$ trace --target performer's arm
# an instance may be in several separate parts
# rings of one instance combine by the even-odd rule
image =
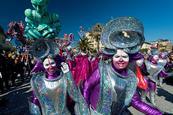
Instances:
[[[92,90],[92,88],[94,88],[100,81],[99,69],[96,69],[93,74],[88,78],[90,79],[88,79],[84,82],[83,95],[88,104],[90,104],[89,100],[90,94]]]
[[[137,93],[139,92],[136,92],[133,97],[131,103],[132,107],[133,107],[139,111],[147,115],[162,115],[162,112],[160,111],[156,108],[149,105],[144,102],[142,102],[139,94]]]

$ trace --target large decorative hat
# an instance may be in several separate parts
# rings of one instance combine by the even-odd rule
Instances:
[[[114,49],[121,48],[125,50],[128,53],[132,54],[138,52],[145,39],[144,36],[144,28],[142,23],[137,19],[133,17],[121,17],[114,19],[110,21],[104,26],[101,36],[101,41],[104,46],[108,49]],[[109,54],[110,52],[107,50],[106,52]]]
[[[59,49],[57,44],[54,40],[48,39],[39,39],[35,41],[30,48],[30,53],[35,57],[38,59],[42,59],[49,55],[56,56],[58,53],[59,55]]]

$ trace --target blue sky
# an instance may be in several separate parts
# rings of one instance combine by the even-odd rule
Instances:
[[[65,33],[69,33],[73,32],[75,35],[76,40],[78,38],[77,33],[78,30],[81,25],[87,29],[93,25],[98,22],[105,24],[107,22],[112,18],[115,18],[121,16],[133,16],[137,18],[143,22],[145,30],[145,35],[146,41],[151,41],[155,40],[159,38],[165,38],[171,40],[173,40],[173,0],[50,0],[49,2],[48,9],[50,12],[54,12],[59,14],[61,23],[62,24],[62,28],[60,36],[62,36],[64,32]],[[27,8],[32,8],[30,0],[1,0],[0,9],[0,25],[4,27],[5,31],[7,28],[7,24],[11,21],[16,21],[23,20],[24,22],[24,10]]]

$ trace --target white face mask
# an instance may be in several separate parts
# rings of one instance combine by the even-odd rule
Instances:
[[[129,61],[129,57],[127,53],[126,53],[122,50],[117,50],[117,51],[116,55],[115,53],[113,57],[115,61],[118,61],[122,59],[124,61],[128,62]]]
[[[157,61],[159,60],[159,56],[158,55],[154,55],[153,58],[156,62]]]
[[[127,53],[122,50],[119,50],[118,48],[117,52],[113,57],[113,64],[116,69],[122,69],[126,68],[129,62],[129,57]]]
[[[51,67],[56,67],[56,64],[54,60],[50,58],[46,58],[43,63],[45,69],[47,69]]]

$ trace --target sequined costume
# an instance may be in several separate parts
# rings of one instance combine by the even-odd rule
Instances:
[[[116,68],[113,67],[108,58],[108,61],[103,62],[102,60],[99,64],[98,70],[97,68],[94,73],[85,81],[84,86],[83,94],[89,105],[93,113],[97,114],[110,115],[125,114],[127,108],[130,104],[138,110],[146,114],[161,115],[162,113],[157,109],[141,101],[141,99],[138,94],[136,90],[137,86],[137,82],[136,75],[132,71],[127,68],[120,70]],[[103,54],[110,55],[108,56],[116,54],[114,53],[120,49],[125,51],[131,57],[130,54],[134,54],[138,52],[140,48],[140,46],[143,42],[144,41],[143,30],[143,25],[136,19],[132,17],[119,17],[121,18],[114,19],[107,23],[103,30],[101,37],[101,41],[102,43],[105,47],[103,50]],[[131,58],[128,60],[131,61]],[[121,57],[124,58],[124,56]]]
[[[168,66],[167,56],[166,52],[164,53],[165,52],[161,52],[159,55],[159,59],[158,63],[163,67],[162,71],[160,72],[158,76],[159,80],[159,84],[161,87],[163,83],[163,79],[167,78],[169,75],[166,71],[165,69],[167,65]]]
[[[68,95],[75,101],[75,105],[74,110],[75,110],[75,114],[80,115],[82,114],[87,115],[89,114],[89,111],[84,99],[81,94],[79,89],[77,87],[74,82],[70,71],[69,70],[68,64],[64,63],[64,58],[56,54],[60,53],[59,52],[59,49],[57,47],[52,41],[47,41],[46,43],[44,39],[39,40],[33,44],[33,49],[31,52],[34,56],[38,58],[38,60],[32,71],[33,77],[32,75],[31,84],[33,90],[33,94],[31,100],[29,101],[30,103],[30,110],[31,114],[36,114],[36,115],[40,114],[47,115],[53,114],[58,115],[70,115],[71,113],[69,112],[67,103],[66,103]],[[38,49],[38,47],[44,47],[39,50],[34,49]]]
[[[159,56],[155,55],[153,56],[152,56],[150,60],[145,60],[146,71],[148,72],[148,76],[147,74],[146,79],[148,83],[149,88],[148,88],[147,92],[143,92],[144,94],[143,93],[144,97],[145,97],[147,93],[148,92],[150,96],[150,100],[152,104],[156,106],[155,99],[155,94],[157,86],[158,80],[158,76],[161,71],[162,71],[163,68],[164,67],[158,64],[158,59],[157,57]]]
[[[107,115],[112,114],[110,115],[119,114],[123,114],[124,110],[131,104],[133,107],[142,112],[146,114],[161,115],[162,113],[157,109],[141,101],[141,100],[140,96],[136,90],[137,80],[134,73],[130,70],[128,71],[129,75],[127,76],[121,75],[112,68],[111,64],[106,64],[101,62],[99,68],[93,74],[85,83],[84,88],[84,96],[88,103],[89,104],[91,104],[92,108],[96,110],[98,112],[104,114],[102,115]],[[102,72],[105,71],[106,69],[106,72]]]
[[[158,74],[162,71],[163,67],[164,66],[162,66],[157,63],[153,63],[147,60],[145,60],[145,63],[147,71],[149,74],[149,76],[148,76],[150,80],[151,80],[156,83],[158,82]]]
[[[111,64],[107,64],[102,62],[100,62],[99,67],[93,74],[85,83],[84,88],[84,96],[88,103],[92,105],[93,108],[97,110],[97,112],[101,113],[104,115],[115,114],[115,112],[118,113],[122,113],[126,106],[128,106],[130,102],[132,97],[136,90],[136,83],[137,83],[135,75],[132,71],[128,70],[128,76],[125,76],[121,75],[114,70],[113,69]],[[92,88],[94,89],[89,89]]]
[[[70,115],[70,114],[66,106],[66,100],[67,92],[74,101],[75,99],[75,101],[77,105],[75,105],[76,114],[83,115],[88,115],[88,109],[84,107],[88,107],[86,106],[82,96],[81,95],[78,91],[73,82],[73,80],[71,77],[71,75],[69,71],[66,75],[62,75],[62,74],[58,77],[54,79],[48,79],[46,78],[44,73],[38,73],[33,76],[31,80],[31,85],[36,97],[37,97],[39,102],[41,106],[41,110],[43,115],[57,114],[58,115]]]

